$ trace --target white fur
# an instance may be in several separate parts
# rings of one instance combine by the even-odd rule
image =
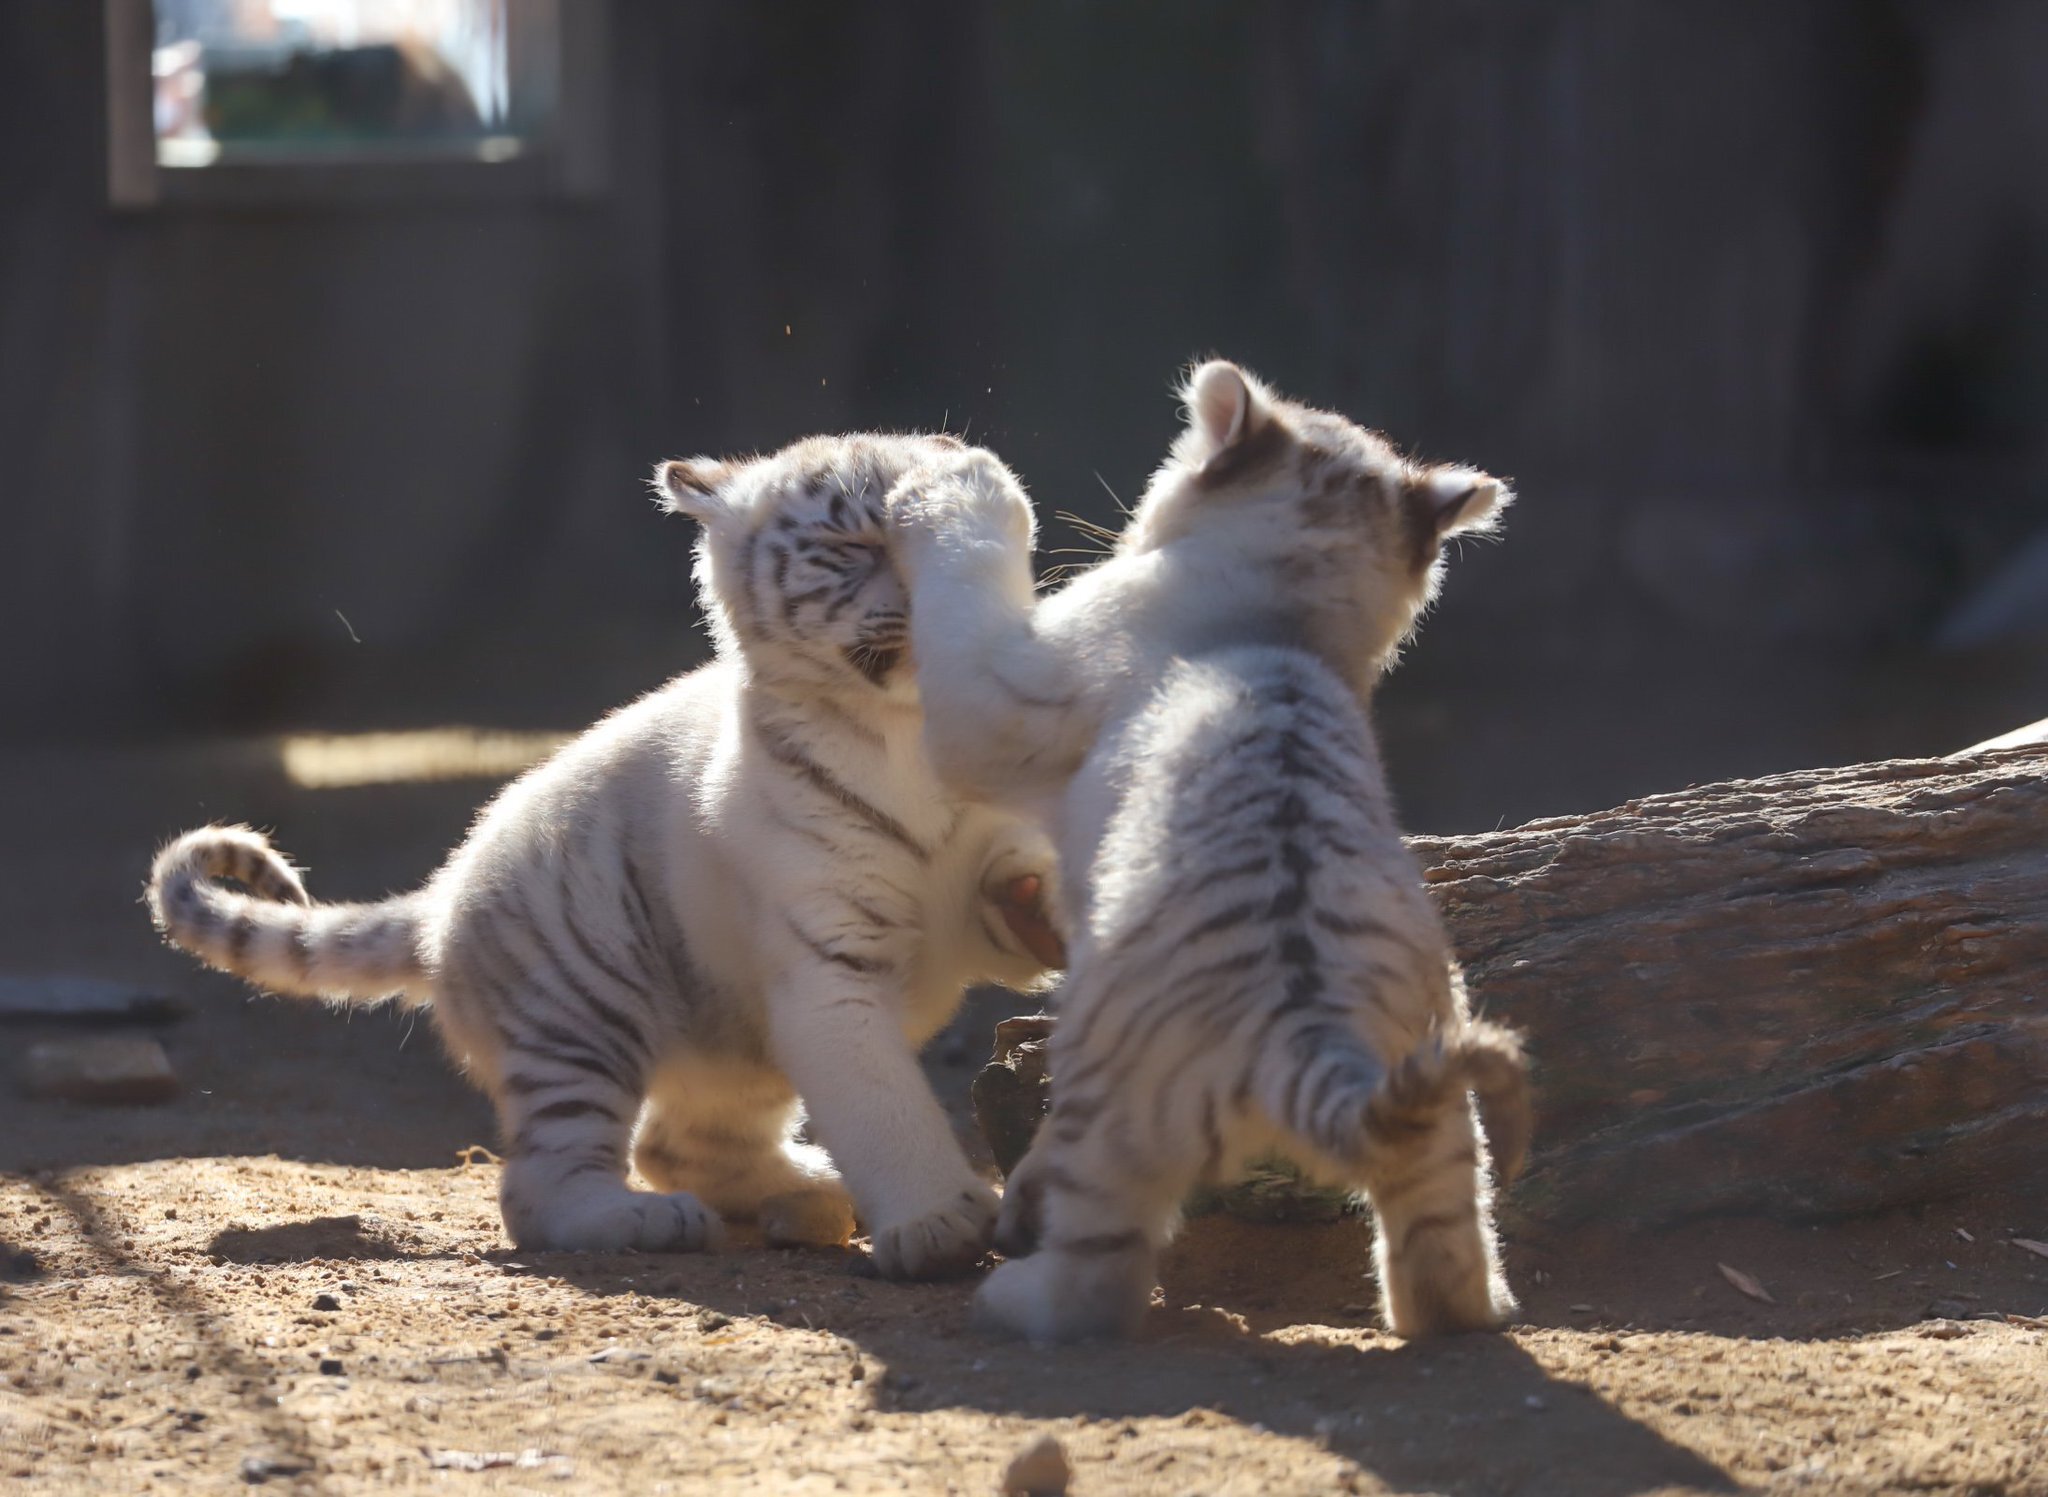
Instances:
[[[1491,1325],[1511,1308],[1486,1220],[1487,1181],[1465,1094],[1469,1085],[1520,1107],[1521,1061],[1512,1036],[1469,1020],[1443,931],[1398,834],[1363,703],[1437,586],[1443,536],[1488,525],[1509,494],[1499,482],[1467,469],[1420,469],[1343,419],[1279,400],[1243,371],[1220,360],[1198,369],[1185,391],[1189,422],[1107,560],[1041,600],[1031,593],[1028,504],[1012,476],[989,454],[957,454],[906,481],[889,501],[897,555],[914,600],[913,634],[932,759],[949,783],[1043,819],[1060,851],[1070,965],[1052,1045],[1054,1111],[1009,1184],[998,1245],[1017,1252],[983,1287],[978,1311],[991,1324],[1045,1341],[1124,1331],[1141,1313],[1177,1203],[1190,1184],[1273,1146],[1372,1193],[1379,1209],[1390,1322],[1403,1333]]]
[[[882,1273],[911,1278],[962,1270],[984,1251],[997,1203],[964,1158],[915,1058],[973,980],[1031,984],[1041,973],[989,907],[989,894],[1016,875],[1049,873],[1050,849],[1018,820],[942,791],[924,754],[916,682],[904,662],[903,591],[883,552],[881,496],[907,470],[957,449],[951,438],[812,438],[753,463],[666,463],[656,479],[667,505],[699,521],[698,572],[719,658],[616,713],[505,790],[424,890],[378,906],[306,906],[290,869],[255,834],[218,828],[187,834],[159,856],[151,907],[171,940],[276,991],[371,1001],[399,986],[408,1002],[432,1002],[445,1042],[496,1103],[509,1149],[501,1196],[508,1230],[523,1248],[692,1250],[716,1243],[722,1215],[760,1218],[771,1239],[843,1241],[857,1208]],[[657,1193],[628,1187],[628,1145]],[[806,1112],[823,1150],[793,1141]]]

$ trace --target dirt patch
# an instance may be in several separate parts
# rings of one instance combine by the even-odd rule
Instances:
[[[985,1339],[967,1325],[968,1285],[898,1286],[871,1279],[859,1253],[780,1253],[744,1243],[718,1256],[522,1255],[503,1246],[490,1166],[399,1170],[250,1158],[168,1159],[10,1178],[0,1189],[0,1244],[34,1253],[35,1272],[0,1285],[0,1472],[63,1490],[217,1490],[231,1480],[337,1493],[433,1486],[455,1478],[580,1491],[993,1491],[1008,1460],[1046,1431],[1067,1447],[1078,1492],[1386,1491],[1639,1493],[1789,1486],[1818,1491],[2048,1492],[2048,1322],[2015,1319],[2048,1311],[2048,1278],[1983,1215],[1969,1245],[1944,1221],[1868,1223],[1821,1233],[1736,1223],[1607,1250],[1515,1250],[1532,1324],[1511,1334],[1405,1346],[1371,1327],[1367,1237],[1356,1225],[1279,1229],[1204,1218],[1184,1237],[1145,1335],[1131,1346],[1042,1352]],[[1746,1299],[1714,1267],[1740,1259],[1778,1303]],[[1919,1319],[1935,1291],[1986,1320]]]
[[[1010,1460],[1046,1433],[1062,1442],[1078,1494],[1364,1492],[1615,1494],[1741,1491],[2048,1493],[2048,1264],[2011,1241],[2048,1239],[2048,1177],[1925,1212],[1823,1227],[1718,1220],[1656,1237],[1509,1228],[1510,1268],[1528,1317],[1513,1334],[1405,1346],[1372,1326],[1369,1240],[1359,1223],[1289,1229],[1202,1218],[1183,1237],[1144,1335],[1131,1345],[1043,1352],[986,1339],[968,1326],[969,1284],[900,1287],[867,1277],[860,1253],[775,1253],[743,1240],[715,1257],[522,1255],[505,1247],[490,1163],[456,1164],[464,1145],[492,1143],[488,1109],[446,1066],[425,1022],[254,999],[156,949],[134,900],[153,834],[226,813],[281,823],[326,898],[369,895],[425,872],[479,797],[477,786],[329,792],[314,806],[209,758],[136,757],[0,780],[16,848],[1,862],[0,939],[18,970],[80,970],[159,986],[191,1000],[192,1017],[158,1030],[184,1087],[165,1107],[104,1109],[0,1095],[0,1473],[54,1492],[216,1491],[247,1485],[336,1495],[391,1490],[634,1492],[993,1492]],[[934,1085],[961,1112],[993,1020],[1014,1005],[985,1001],[933,1049]],[[1752,1277],[1771,1303],[1743,1294],[1720,1265]],[[26,1028],[5,1034],[10,1050],[45,1036]]]

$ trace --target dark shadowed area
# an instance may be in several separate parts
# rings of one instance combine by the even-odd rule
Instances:
[[[9,683],[5,738],[33,742],[458,722],[570,728],[702,656],[685,572],[686,526],[652,514],[641,481],[657,456],[770,447],[811,429],[941,425],[996,444],[1047,507],[1112,521],[1172,434],[1168,388],[1182,360],[1217,349],[1420,450],[1513,475],[1523,496],[1502,544],[1459,559],[1442,610],[1384,694],[1383,722],[1412,821],[1446,831],[1595,806],[1692,780],[1959,746],[2048,713],[2048,458],[2041,412],[2048,393],[2048,19],[2027,3],[1150,5],[596,5],[595,187],[320,201],[287,194],[109,210],[103,25],[98,6],[26,0],[0,14],[0,557],[0,671]]]

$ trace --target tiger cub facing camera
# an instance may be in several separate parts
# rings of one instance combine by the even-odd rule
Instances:
[[[1402,1336],[1493,1327],[1513,1312],[1490,1221],[1490,1169],[1467,1094],[1477,1091],[1502,1173],[1518,1168],[1529,1132],[1525,1069],[1516,1036],[1471,1016],[1446,935],[1401,838],[1365,708],[1372,689],[1438,587],[1446,537],[1491,527],[1510,494],[1501,482],[1463,467],[1419,467],[1346,419],[1281,399],[1233,364],[1202,365],[1184,389],[1189,421],[1107,559],[1049,596],[1033,597],[1031,508],[1012,475],[988,453],[952,453],[891,495],[892,543],[907,583],[929,749],[941,776],[962,791],[1041,817],[1059,849],[1070,963],[1049,1052],[1053,1107],[1007,1188],[996,1244],[1008,1257],[980,1289],[976,1312],[989,1325],[1047,1342],[1129,1331],[1144,1313],[1179,1203],[1197,1180],[1228,1178],[1251,1158],[1280,1151],[1318,1177],[1362,1188],[1374,1207],[1385,1319]]]
[[[283,995],[430,1004],[449,1050],[494,1101],[507,1150],[500,1197],[507,1230],[521,1248],[686,1251],[714,1244],[724,1217],[757,1218],[771,1242],[841,1243],[859,1214],[881,1273],[914,1279],[963,1270],[985,1251],[997,1199],[969,1165],[915,1058],[973,981],[1031,985],[1043,966],[997,908],[1006,891],[1050,872],[1051,848],[1020,820],[943,791],[925,759],[902,585],[885,552],[883,496],[904,474],[961,450],[952,437],[860,436],[809,439],[761,460],[663,463],[655,484],[666,506],[697,520],[696,572],[717,658],[607,718],[503,791],[423,889],[372,905],[311,904],[296,871],[253,830],[214,826],[177,837],[155,859],[147,900],[163,934],[204,961]],[[793,1137],[806,1111],[823,1149]],[[629,1162],[656,1188],[630,1188]]]

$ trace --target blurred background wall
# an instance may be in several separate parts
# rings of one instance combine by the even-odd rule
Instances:
[[[0,15],[0,740],[35,744],[442,723],[572,727],[703,657],[687,580],[688,528],[649,507],[641,479],[658,456],[770,447],[812,429],[942,425],[997,446],[1051,508],[1113,522],[1174,431],[1169,385],[1187,357],[1218,350],[1421,451],[1513,475],[1522,494],[1502,544],[1458,557],[1443,606],[1382,696],[1382,726],[1412,821],[1442,831],[1603,804],[1686,781],[1897,753],[1943,753],[2048,712],[2048,8],[2028,0],[1380,0],[1376,3],[688,3],[612,0],[602,68],[606,187],[589,197],[109,208],[103,11],[85,0],[7,0]]]

